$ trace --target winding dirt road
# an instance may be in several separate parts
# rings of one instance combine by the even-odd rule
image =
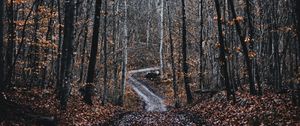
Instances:
[[[133,77],[132,76],[133,74],[137,74],[151,71],[160,69],[156,67],[151,67],[153,68],[148,68],[136,70],[129,71],[129,75],[128,82],[132,87],[137,94],[142,98],[146,105],[145,108],[149,112],[155,111],[156,112],[162,112],[167,111],[166,105],[164,103],[162,98],[161,98],[151,91],[144,85]]]

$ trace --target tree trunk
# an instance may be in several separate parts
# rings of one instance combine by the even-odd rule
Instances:
[[[15,41],[15,31],[14,14],[14,4],[13,0],[11,0],[9,5],[7,13],[8,19],[8,46],[6,52],[6,63],[7,73],[5,82],[5,86],[11,84],[12,76],[14,70],[12,69],[13,67],[13,61]]]
[[[46,40],[48,41],[52,41],[53,43],[54,44],[55,44],[52,39],[53,33],[54,35],[53,24],[53,17],[50,17],[49,21],[48,22],[47,31],[45,37],[46,35]],[[48,73],[47,69],[48,67],[53,68],[53,64],[52,65],[51,67],[46,65],[43,65],[42,81],[43,85],[44,86],[48,85],[48,82],[55,76],[51,75],[49,76],[52,78],[47,78],[47,73]],[[54,55],[53,50],[50,52],[50,49],[49,48],[45,48],[43,52],[47,54],[43,56],[43,62],[47,62],[48,58],[47,56],[49,52],[50,54],[51,53],[52,57],[51,55],[52,59],[51,62],[53,63],[54,59]],[[55,0],[52,0],[49,6],[49,8],[52,10],[50,11],[51,15],[52,15],[54,11],[54,4]]]
[[[297,22],[296,27],[297,25],[297,31],[298,45],[298,53],[297,51],[298,57],[298,62],[300,62],[300,10],[299,5],[300,7],[300,1],[299,0],[295,0],[296,2],[296,7],[295,5],[296,10]],[[297,70],[299,69],[298,67]]]
[[[182,62],[182,68],[184,75],[184,79],[185,89],[187,97],[187,101],[188,103],[192,103],[193,99],[189,83],[190,83],[190,79],[188,73],[187,55],[187,46],[186,33],[187,35],[186,27],[186,23],[185,6],[185,0],[181,0],[182,4],[182,59],[183,57]]]
[[[227,99],[229,99],[231,94],[232,96],[233,94],[232,89],[231,89],[228,75],[227,66],[227,62],[225,56],[225,44],[223,34],[221,20],[221,15],[219,1],[217,0],[215,0],[215,4],[217,13],[218,31],[219,39],[220,49],[219,47],[220,51],[220,59],[219,63],[220,61],[221,70],[222,76],[221,74],[222,82],[223,80],[226,88],[227,94]]]
[[[248,76],[249,76],[248,79],[250,84],[249,85],[250,90],[250,94],[254,95],[256,94],[255,83],[254,85],[254,80],[252,72],[251,59],[250,61],[247,45],[245,41],[245,37],[246,36],[242,35],[241,27],[238,20],[234,20],[234,21],[236,28],[237,33],[239,36],[240,41],[242,46],[243,53],[244,55],[247,68]],[[228,0],[231,12],[234,19],[237,19],[237,15],[234,8],[234,4],[232,0]]]
[[[114,88],[113,93],[114,103],[117,104],[118,104],[119,93],[118,86],[119,88],[118,79],[118,70],[119,65],[118,58],[117,48],[119,48],[119,39],[117,39],[119,36],[119,23],[118,19],[117,14],[119,11],[119,0],[116,0],[115,4],[113,6],[113,14],[114,12],[113,21],[113,40],[112,40],[114,45],[113,46],[113,55],[114,53],[113,59],[114,65],[113,70],[113,74]]]
[[[253,51],[254,51],[254,45],[255,41],[254,43],[255,28],[253,22],[254,24],[253,16],[255,15],[251,13],[251,11],[253,8],[251,4],[251,1],[249,0],[245,0],[246,4],[246,11],[249,30],[250,46],[250,50]],[[258,92],[256,93],[261,94],[262,94],[261,86],[260,82],[259,78],[260,80],[258,65],[257,60],[253,60],[252,63],[253,67],[254,67],[253,78],[254,80],[254,76],[256,81],[256,82],[258,86]]]
[[[65,1],[65,12],[64,31],[64,35],[62,49],[61,68],[61,80],[60,85],[61,83],[60,96],[60,100],[61,108],[62,110],[66,110],[67,104],[68,99],[71,88],[70,85],[71,69],[73,50],[73,46],[74,36],[73,31],[74,33],[74,0],[67,0],[69,1]]]
[[[163,27],[164,13],[164,0],[158,0],[160,1],[159,4],[160,2],[159,10],[160,14],[159,25],[159,33],[160,47],[159,51],[160,55],[160,78],[163,78],[164,72],[163,55],[163,47],[164,31]]]
[[[146,36],[147,34],[146,39],[147,49],[149,47],[150,35],[151,28],[150,25],[151,27],[151,22],[150,18],[151,14],[150,16],[151,12],[150,14],[151,10],[150,12],[151,6],[151,1],[149,0],[147,1],[148,5],[148,11],[149,9],[148,13],[147,17],[148,15],[147,26],[147,31]]]
[[[107,4],[108,0],[105,0],[104,11],[105,11],[104,14],[105,12],[104,19],[104,37],[103,35],[104,43],[104,48],[103,46],[104,50],[103,48],[104,54],[104,77],[103,75],[104,82],[103,80],[104,87],[102,99],[102,105],[105,105],[107,103],[108,93],[108,86],[107,82],[108,76],[108,71],[107,56],[108,55],[107,52],[107,41],[108,43],[107,38],[107,24],[108,18],[107,20],[108,13],[107,6],[108,6]]]
[[[199,18],[200,24],[200,33],[199,31],[200,36],[199,49],[199,74],[198,72],[199,76],[199,89],[200,87],[202,91],[204,87],[203,81],[204,77],[203,79],[204,74],[202,61],[203,59],[203,47],[202,49],[203,43],[203,22],[204,24],[203,19],[203,0],[199,0],[200,4],[199,2],[200,5],[198,5],[199,7],[198,6],[199,12],[199,16],[200,20]]]
[[[59,91],[61,88],[61,79],[60,75],[61,61],[61,56],[62,40],[62,32],[63,28],[62,27],[61,12],[61,8],[60,4],[61,6],[60,0],[57,0],[58,16],[58,21],[59,29],[58,33],[59,31],[58,35],[59,33],[58,38],[58,50],[57,50],[58,52],[56,66],[56,86],[57,94],[60,98],[60,94],[59,92],[61,91]]]
[[[4,56],[3,52],[4,48],[3,49],[4,37],[4,0],[1,0],[0,3],[0,90],[1,92],[4,88]]]
[[[40,48],[38,47],[40,46],[39,41],[38,33],[39,27],[39,7],[42,1],[38,1],[36,5],[35,4],[34,13],[35,11],[34,20],[34,29],[33,40],[33,44],[32,44],[30,49],[31,54],[30,54],[32,58],[31,59],[31,68],[33,72],[32,71],[31,76],[30,85],[38,83],[39,77],[39,69],[38,67],[40,58],[39,53]]]
[[[125,95],[126,80],[127,68],[127,56],[128,58],[127,50],[128,36],[127,19],[128,18],[127,15],[128,15],[127,12],[127,0],[124,0],[124,9],[125,13],[124,17],[125,15],[124,24],[124,33],[123,50],[123,55],[122,70],[121,91],[121,95],[120,104],[123,105],[124,103],[125,97],[124,99]]]
[[[295,52],[298,54],[298,62],[300,62],[300,10],[299,5],[300,7],[300,1],[298,0],[296,0],[296,7],[295,5],[296,9],[297,21],[296,27],[297,25],[297,31],[298,43],[298,47],[297,51],[299,52]],[[294,95],[298,95],[298,99],[300,97],[300,88],[298,88],[297,92],[299,93],[295,94],[297,93],[293,94]],[[296,70],[299,71],[299,67],[297,67],[298,63],[297,65],[296,63]],[[298,106],[300,106],[300,101],[298,100]]]
[[[94,79],[95,69],[96,61],[98,46],[99,32],[100,24],[101,8],[102,0],[96,0],[95,9],[94,21],[93,30],[92,40],[91,51],[90,55],[88,68],[87,77],[86,83],[93,83]]]
[[[170,43],[171,55],[172,73],[173,84],[174,98],[175,102],[174,104],[176,108],[179,108],[180,107],[180,103],[178,95],[178,88],[177,84],[176,71],[176,66],[174,58],[174,47],[172,35],[172,18],[170,14],[170,6],[168,3],[168,9],[169,25],[169,39]]]
[[[85,21],[84,32],[84,38],[83,38],[84,40],[81,51],[81,56],[80,71],[80,78],[78,82],[78,83],[82,83],[83,80],[84,82],[84,78],[85,72],[84,74],[85,64],[86,51],[88,35],[89,31],[88,29],[89,23],[88,21],[90,17],[90,10],[92,9],[86,8],[86,13],[85,11],[86,15]],[[90,0],[87,0],[87,5],[89,5],[91,4]],[[89,7],[91,6],[87,6]]]

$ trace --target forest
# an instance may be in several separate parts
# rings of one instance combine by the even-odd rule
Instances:
[[[88,125],[113,126],[154,126],[247,125],[253,126],[268,125],[280,126],[284,125],[293,126],[300,126],[300,0],[294,0],[0,0],[0,126],[21,125],[47,126],[66,125],[84,126]]]

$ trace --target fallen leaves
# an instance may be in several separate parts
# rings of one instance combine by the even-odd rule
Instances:
[[[194,126],[204,124],[203,119],[202,121],[200,117],[193,115],[192,115],[186,112],[187,113],[177,112],[162,112],[164,113],[156,112],[132,112],[128,113],[123,116],[115,121],[113,122],[115,123],[109,125],[124,125],[151,126],[162,126],[160,125],[169,126],[174,126],[172,125],[181,126]]]
[[[237,101],[236,104],[232,104],[232,102],[226,100],[226,96],[221,92],[215,95],[213,98],[202,101],[189,109],[194,112],[202,116],[206,119],[207,123],[213,125],[251,125],[255,124],[262,125],[299,125],[300,121],[299,113],[300,111],[299,107],[293,106],[289,97],[288,94],[275,94],[269,89],[265,91],[263,96],[253,96],[246,92],[240,91],[236,92]]]
[[[94,105],[92,106],[86,105],[82,100],[81,96],[77,93],[71,93],[68,103],[67,111],[60,111],[58,101],[55,97],[54,89],[45,89],[43,90],[39,88],[34,88],[30,90],[15,87],[12,91],[7,92],[6,94],[10,100],[19,104],[29,106],[39,113],[43,113],[57,116],[59,119],[59,125],[95,125],[101,124],[113,117],[117,110],[121,112],[122,108],[109,104],[105,106],[101,106],[98,98],[94,97]]]

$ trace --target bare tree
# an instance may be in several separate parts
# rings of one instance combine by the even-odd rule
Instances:
[[[62,30],[63,30],[62,26],[61,11],[61,5],[60,0],[57,0],[57,4],[58,18],[59,29],[58,32],[59,36],[58,34],[58,47],[57,52],[58,52],[56,64],[56,89],[58,93],[61,87],[59,86],[61,86],[60,81],[61,77],[60,79],[60,72],[61,58],[61,54],[62,38]],[[59,97],[59,94],[58,95]]]
[[[92,43],[90,56],[89,63],[88,67],[87,78],[86,82],[89,83],[93,83],[94,79],[95,69],[97,53],[98,48],[99,30],[100,26],[101,6],[102,0],[96,0],[95,9],[94,21],[93,30]]]
[[[119,95],[120,95],[118,90],[119,86],[119,77],[118,75],[119,69],[118,69],[120,64],[118,59],[119,57],[117,56],[119,56],[117,52],[117,48],[119,48],[119,22],[118,20],[119,18],[117,14],[119,11],[119,0],[116,0],[113,7],[113,15],[114,13],[113,20],[113,32],[112,36],[113,46],[113,54],[114,52],[113,61],[113,67],[114,65],[113,71],[113,75],[114,87],[113,91],[114,103],[117,104],[118,104],[119,100]]]
[[[147,17],[148,17],[147,24],[147,31],[146,36],[147,34],[146,39],[147,48],[149,46],[150,38],[151,26],[150,28],[151,24],[151,18],[150,20],[151,13],[150,8],[151,10],[151,0],[148,0],[147,2],[148,6],[148,10]]]
[[[199,35],[200,33],[199,48],[199,73],[198,71],[199,77],[199,86],[201,89],[202,91],[204,87],[203,84],[204,86],[203,81],[204,79],[203,78],[204,74],[202,73],[204,73],[202,60],[203,60],[203,34],[204,24],[203,26],[204,21],[203,18],[204,20],[203,13],[203,0],[199,0],[198,6],[199,12],[199,16],[200,28]]]
[[[13,59],[14,55],[15,41],[15,37],[16,37],[15,33],[14,16],[14,2],[15,1],[11,0],[7,8],[8,27],[8,44],[6,52],[6,60],[5,58],[7,69],[6,73],[7,71],[5,82],[6,85],[11,84],[11,82],[13,74]]]
[[[123,31],[124,29],[124,33],[123,48],[123,55],[122,70],[121,91],[121,99],[120,104],[123,105],[125,93],[126,82],[127,66],[127,56],[128,58],[127,50],[128,36],[127,19],[127,0],[124,0],[124,27]]]
[[[3,90],[4,86],[4,60],[3,50],[4,36],[4,1],[2,0],[0,2],[0,91]]]
[[[176,108],[180,107],[180,103],[178,95],[177,77],[176,76],[176,66],[174,58],[174,47],[172,35],[172,18],[170,12],[170,5],[168,2],[168,8],[167,8],[169,20],[169,36],[171,56],[172,72],[173,88],[174,93],[175,105]]]
[[[186,22],[185,5],[185,0],[180,1],[182,2],[182,7],[181,5],[182,13],[182,68],[184,76],[184,79],[185,89],[187,97],[187,101],[188,103],[192,103],[193,99],[189,83],[190,83],[190,79],[188,73],[187,55],[187,44],[186,33],[187,35],[186,26]]]
[[[72,61],[73,49],[74,33],[73,35],[74,29],[74,1],[72,0],[69,0],[65,1],[65,11],[64,30],[64,36],[62,48],[61,69],[60,67],[61,73],[61,78],[60,85],[61,83],[60,96],[60,103],[63,110],[65,110],[67,106],[67,103],[69,95],[71,88],[70,82],[71,74],[71,67]]]
[[[296,7],[295,5],[296,10],[295,8],[297,19],[297,25],[296,23],[297,29],[298,43],[298,50],[299,48],[298,53],[299,59],[298,59],[300,62],[300,10],[299,5],[300,7],[300,1],[299,0],[295,0],[296,2]]]
[[[108,7],[107,9],[108,0],[105,0],[104,5],[104,14],[105,12],[104,19],[104,26],[103,24],[104,28],[103,27],[104,31],[103,36],[104,43],[102,44],[104,44],[103,48],[104,56],[104,69],[103,82],[103,86],[104,86],[102,98],[102,105],[105,105],[107,103],[108,93],[108,80],[107,82],[108,76],[108,69],[107,58],[108,60],[107,55],[108,55],[107,50],[108,50],[107,43],[108,43],[107,36],[108,32],[107,34],[107,29]]]
[[[160,55],[160,78],[163,78],[164,73],[163,68],[164,70],[163,55],[163,45],[164,39],[163,41],[164,37],[164,30],[163,25],[164,27],[163,23],[164,25],[164,0],[158,0],[159,2],[158,1],[159,5],[159,10],[158,8],[160,16],[159,17],[159,25],[158,29],[159,33],[160,47],[159,51]]]
[[[254,77],[253,77],[251,61],[249,57],[249,54],[248,49],[246,43],[246,37],[242,34],[241,27],[238,20],[234,20],[236,28],[237,34],[239,35],[239,39],[241,43],[244,56],[247,67],[248,76],[249,82],[250,92],[252,95],[256,94],[256,91],[254,81]],[[232,0],[228,0],[228,1],[233,18],[233,19],[237,19],[237,17],[234,4]]]
[[[88,38],[89,29],[88,31],[89,22],[88,21],[90,17],[90,10],[91,10],[90,8],[86,8],[85,11],[86,15],[84,27],[83,44],[81,50],[81,56],[80,71],[80,75],[78,76],[81,78],[77,81],[80,83],[84,80],[84,74],[85,76],[84,70],[85,66],[86,50]],[[87,5],[90,5],[91,4],[90,0],[87,0]]]
[[[223,33],[222,28],[223,30],[221,22],[221,12],[220,7],[219,0],[215,0],[215,4],[217,13],[218,31],[218,35],[220,47],[219,46],[220,52],[220,59],[219,63],[220,61],[221,71],[221,78],[225,85],[227,93],[227,99],[229,99],[232,94],[235,94],[232,91],[230,84],[229,78],[228,75],[227,66],[227,62],[225,56],[225,45]]]

